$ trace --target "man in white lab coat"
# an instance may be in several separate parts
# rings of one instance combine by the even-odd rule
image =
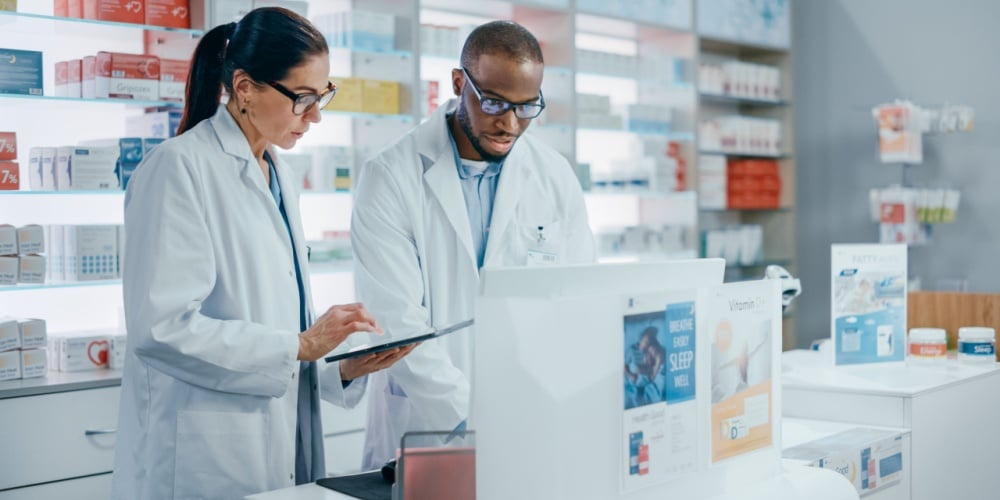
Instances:
[[[544,62],[538,42],[530,32],[513,22],[499,21],[480,26],[469,35],[462,52],[461,67],[451,71],[454,98],[441,107],[432,117],[365,164],[359,175],[352,224],[358,298],[366,304],[390,336],[405,336],[429,326],[442,326],[473,317],[481,267],[594,262],[595,249],[580,186],[567,159],[524,132],[546,105],[541,90]],[[427,342],[389,370],[372,375],[364,465],[375,468],[393,457],[405,432],[426,430],[447,431],[464,428],[469,408],[473,330]]]

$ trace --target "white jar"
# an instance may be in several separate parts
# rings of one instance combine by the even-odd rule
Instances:
[[[940,364],[945,362],[947,355],[947,337],[945,329],[935,328],[914,328],[909,330],[908,347],[908,355],[907,360],[914,364]]]
[[[987,327],[962,327],[959,329],[958,352],[959,360],[965,363],[980,363],[987,364],[996,362],[995,345],[995,329]]]

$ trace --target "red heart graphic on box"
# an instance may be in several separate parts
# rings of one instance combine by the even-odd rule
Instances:
[[[97,366],[103,366],[107,364],[109,346],[109,342],[106,340],[102,340],[98,341],[93,341],[88,344],[87,351],[88,357],[93,364]]]

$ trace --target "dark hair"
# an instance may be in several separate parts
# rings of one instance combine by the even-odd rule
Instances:
[[[232,81],[236,70],[241,69],[257,82],[272,82],[284,79],[290,70],[298,66],[311,56],[327,54],[329,50],[325,38],[307,19],[287,9],[270,7],[254,9],[238,22],[218,26],[206,33],[197,46],[193,56],[187,84],[185,108],[177,134],[186,132],[205,119],[214,115],[220,101],[222,87],[232,94]]]
[[[541,48],[536,38],[526,28],[512,21],[494,21],[482,25],[474,29],[469,35],[464,44],[461,55],[461,65],[470,70],[474,69],[475,63],[481,54],[503,54],[519,62],[530,62],[544,63]]]

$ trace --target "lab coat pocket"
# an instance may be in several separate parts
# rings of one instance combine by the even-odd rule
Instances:
[[[401,435],[408,430],[410,418],[410,402],[402,388],[397,385],[394,381],[390,380],[385,389],[387,417],[391,423],[391,427],[399,432],[394,434]],[[400,443],[393,443],[392,446],[399,448]]]
[[[548,222],[518,221],[518,242],[520,247],[515,250],[519,256],[519,264],[535,265],[560,263],[562,250],[562,239],[561,223],[557,221]]]
[[[175,456],[174,499],[200,499],[239,498],[270,489],[266,478],[272,475],[267,469],[267,441],[266,418],[263,414],[207,411],[182,411],[178,413]]]

